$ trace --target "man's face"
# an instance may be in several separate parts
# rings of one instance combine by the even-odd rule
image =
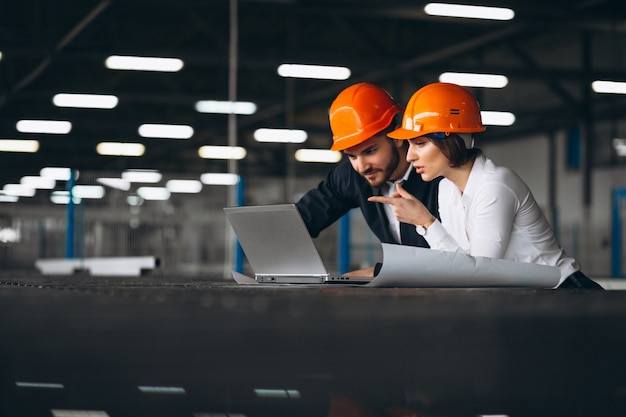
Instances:
[[[371,186],[378,187],[390,180],[396,180],[403,176],[409,164],[404,165],[404,157],[399,154],[402,147],[402,143],[388,138],[385,133],[379,133],[362,143],[347,149],[343,151],[356,171],[368,181]]]

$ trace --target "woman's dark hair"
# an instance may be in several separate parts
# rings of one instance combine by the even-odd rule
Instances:
[[[478,155],[482,153],[481,149],[475,148],[467,149],[465,145],[465,141],[457,134],[451,132],[450,136],[443,138],[435,138],[427,136],[430,141],[437,146],[447,159],[449,159],[451,167],[459,167],[475,159]]]

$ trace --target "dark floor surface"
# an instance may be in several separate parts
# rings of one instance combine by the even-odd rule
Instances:
[[[438,289],[327,287],[276,287],[242,286],[216,279],[151,276],[135,278],[57,277],[5,272],[0,277],[0,417],[67,415],[77,417],[76,410],[91,411],[90,417],[164,416],[333,416],[450,416],[507,415],[511,417],[588,416],[626,417],[626,291],[502,289]]]

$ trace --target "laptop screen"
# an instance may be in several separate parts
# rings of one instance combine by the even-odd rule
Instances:
[[[279,276],[327,276],[327,271],[302,218],[294,204],[230,207],[224,208],[224,212],[238,239],[249,263],[256,276],[264,275]]]

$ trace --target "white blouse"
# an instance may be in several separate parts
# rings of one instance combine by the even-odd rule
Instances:
[[[533,196],[529,188],[517,174],[508,168],[496,166],[483,155],[479,155],[475,161],[463,194],[451,181],[444,178],[439,184],[439,211],[441,222],[437,221],[430,226],[425,237],[432,249],[460,252],[473,255],[554,266],[558,266],[561,271],[561,283],[570,275],[580,269],[575,259],[568,257],[555,238],[552,228]]]

